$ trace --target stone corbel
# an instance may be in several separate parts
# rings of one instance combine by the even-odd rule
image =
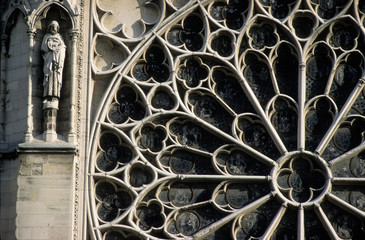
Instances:
[[[69,132],[67,137],[67,141],[71,143],[75,143],[76,141],[75,127],[74,127],[76,119],[75,116],[75,85],[77,81],[76,73],[77,71],[77,56],[76,54],[77,42],[79,34],[79,30],[77,29],[72,29],[69,31],[69,35],[71,39],[70,59],[71,63],[71,67],[70,92],[70,109],[69,128]]]

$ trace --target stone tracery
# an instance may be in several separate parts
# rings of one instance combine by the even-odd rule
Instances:
[[[129,35],[120,28],[112,30],[108,28],[119,16],[108,16],[107,1],[97,1],[94,6],[94,20],[99,27],[95,32],[94,45],[101,43],[121,52],[120,59],[113,55],[97,55],[102,64],[93,69],[96,76],[115,74],[96,124],[91,152],[90,177],[90,210],[92,234],[95,239],[112,239],[117,236],[127,239],[179,239],[204,237],[210,239],[229,236],[233,239],[257,239],[362,238],[365,234],[361,228],[364,223],[364,135],[364,94],[362,78],[364,74],[364,44],[363,5],[357,1],[265,1],[261,0],[243,1],[153,1],[142,1],[141,7],[152,7],[153,11],[133,30],[139,34]]]

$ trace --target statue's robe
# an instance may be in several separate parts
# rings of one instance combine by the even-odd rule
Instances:
[[[41,49],[44,62],[43,73],[44,71],[44,79],[43,83],[44,89],[43,97],[60,97],[60,92],[62,84],[62,75],[64,63],[66,48],[62,37],[59,33],[53,34],[47,33],[44,37],[42,42]]]

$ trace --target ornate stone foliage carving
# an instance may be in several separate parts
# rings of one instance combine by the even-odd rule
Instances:
[[[330,239],[365,239],[363,227],[365,223],[365,152],[364,135],[365,131],[364,52],[364,3],[358,1],[304,0],[274,1],[255,0],[247,1],[229,0],[181,1],[140,1],[129,1],[123,11],[136,4],[141,14],[138,19],[125,20],[126,16],[113,1],[96,1],[93,7],[96,26],[94,38],[93,72],[95,81],[112,80],[102,102],[94,128],[90,154],[89,185],[90,189],[89,201],[90,229],[93,239]]]

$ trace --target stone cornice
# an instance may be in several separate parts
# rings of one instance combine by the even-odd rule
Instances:
[[[69,143],[61,141],[47,142],[39,141],[35,141],[37,142],[30,142],[18,144],[17,153],[22,154],[30,154],[41,153],[50,154],[48,153],[57,154],[77,154],[77,149],[76,145]]]

